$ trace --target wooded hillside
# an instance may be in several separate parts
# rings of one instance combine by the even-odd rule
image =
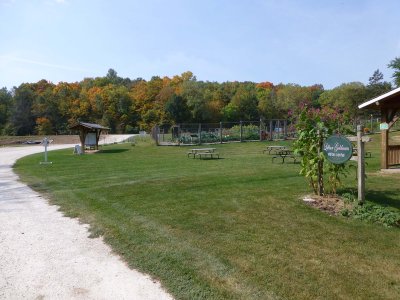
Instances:
[[[377,69],[367,85],[358,82],[346,83],[331,90],[325,90],[321,84],[302,86],[295,84],[274,84],[270,82],[209,82],[200,81],[189,71],[171,78],[154,76],[149,81],[139,78],[133,80],[119,77],[116,71],[110,69],[105,77],[87,78],[75,83],[62,82],[55,84],[44,80],[34,83],[24,83],[10,90],[4,88],[0,89],[0,133],[4,135],[55,134],[64,134],[69,132],[68,127],[78,120],[98,123],[111,128],[111,133],[134,133],[140,130],[148,130],[155,124],[170,124],[186,122],[210,122],[268,119],[275,118],[286,118],[296,112],[300,103],[307,102],[316,107],[328,105],[341,111],[349,121],[356,118],[358,113],[356,107],[360,103],[392,89],[390,82],[384,82],[382,74]]]

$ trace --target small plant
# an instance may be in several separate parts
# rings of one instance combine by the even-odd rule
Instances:
[[[349,217],[365,221],[372,223],[376,223],[381,224],[388,227],[400,227],[400,213],[393,211],[387,207],[376,205],[369,203],[361,204],[356,202],[355,198],[351,193],[347,193],[342,195],[344,201],[348,203],[354,203],[353,208],[345,208],[339,213],[345,217]]]
[[[364,220],[374,223],[379,223],[385,226],[400,226],[400,214],[393,211],[386,207],[381,206],[377,205],[373,205],[369,203],[362,205],[358,205],[353,209],[352,213],[353,217],[357,219]]]
[[[344,202],[347,203],[351,203],[355,202],[356,198],[354,194],[350,193],[347,192],[347,193],[342,194],[341,196]]]

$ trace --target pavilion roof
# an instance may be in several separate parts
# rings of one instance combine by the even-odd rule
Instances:
[[[90,130],[94,130],[98,129],[103,130],[110,130],[110,128],[106,127],[103,126],[98,124],[92,123],[83,122],[79,121],[78,123],[70,127],[70,129],[73,129],[78,130],[82,128],[85,128]]]
[[[399,109],[400,107],[400,87],[391,91],[372,99],[361,104],[357,107],[360,109],[366,108],[371,109],[379,110],[382,108],[392,108]]]

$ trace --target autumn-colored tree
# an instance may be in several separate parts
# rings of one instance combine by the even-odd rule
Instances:
[[[37,135],[48,135],[53,133],[53,129],[50,120],[45,117],[38,117],[36,120],[36,127],[35,127]]]
[[[364,95],[370,95],[362,85],[352,83],[341,86],[329,91],[324,91],[322,85],[304,86],[293,84],[274,84],[267,81],[258,83],[233,81],[224,83],[198,81],[192,72],[188,71],[172,77],[152,77],[149,81],[139,78],[133,80],[119,77],[115,70],[109,69],[105,76],[93,78],[85,78],[81,81],[73,83],[61,82],[56,84],[43,80],[36,83],[26,83],[9,92],[0,90],[0,131],[17,134],[31,134],[35,132],[51,130],[55,133],[69,133],[68,127],[78,120],[98,123],[110,127],[112,132],[133,132],[139,129],[149,130],[156,124],[170,124],[178,122],[200,122],[213,123],[221,121],[257,120],[261,117],[267,119],[288,117],[288,111],[294,111],[300,102],[306,100],[311,101],[311,107],[319,107],[322,103],[343,110],[350,116],[354,116],[356,104],[365,99]],[[381,84],[377,73],[374,84]],[[9,102],[2,99],[11,99]]]

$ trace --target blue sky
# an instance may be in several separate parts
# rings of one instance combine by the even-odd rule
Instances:
[[[0,87],[17,86],[24,82],[35,82],[43,78],[56,83],[60,81],[75,82],[87,77],[104,76],[111,67],[122,77],[149,79],[153,76],[173,76],[189,70],[201,81],[270,81],[274,83],[296,83],[302,85],[323,84],[328,90],[345,82],[358,81],[367,83],[374,70],[379,68],[385,76],[385,80],[390,81],[393,71],[386,68],[389,61],[400,55],[400,0],[297,0],[251,0],[247,1],[229,0],[150,0],[114,1],[92,0],[0,0]]]

